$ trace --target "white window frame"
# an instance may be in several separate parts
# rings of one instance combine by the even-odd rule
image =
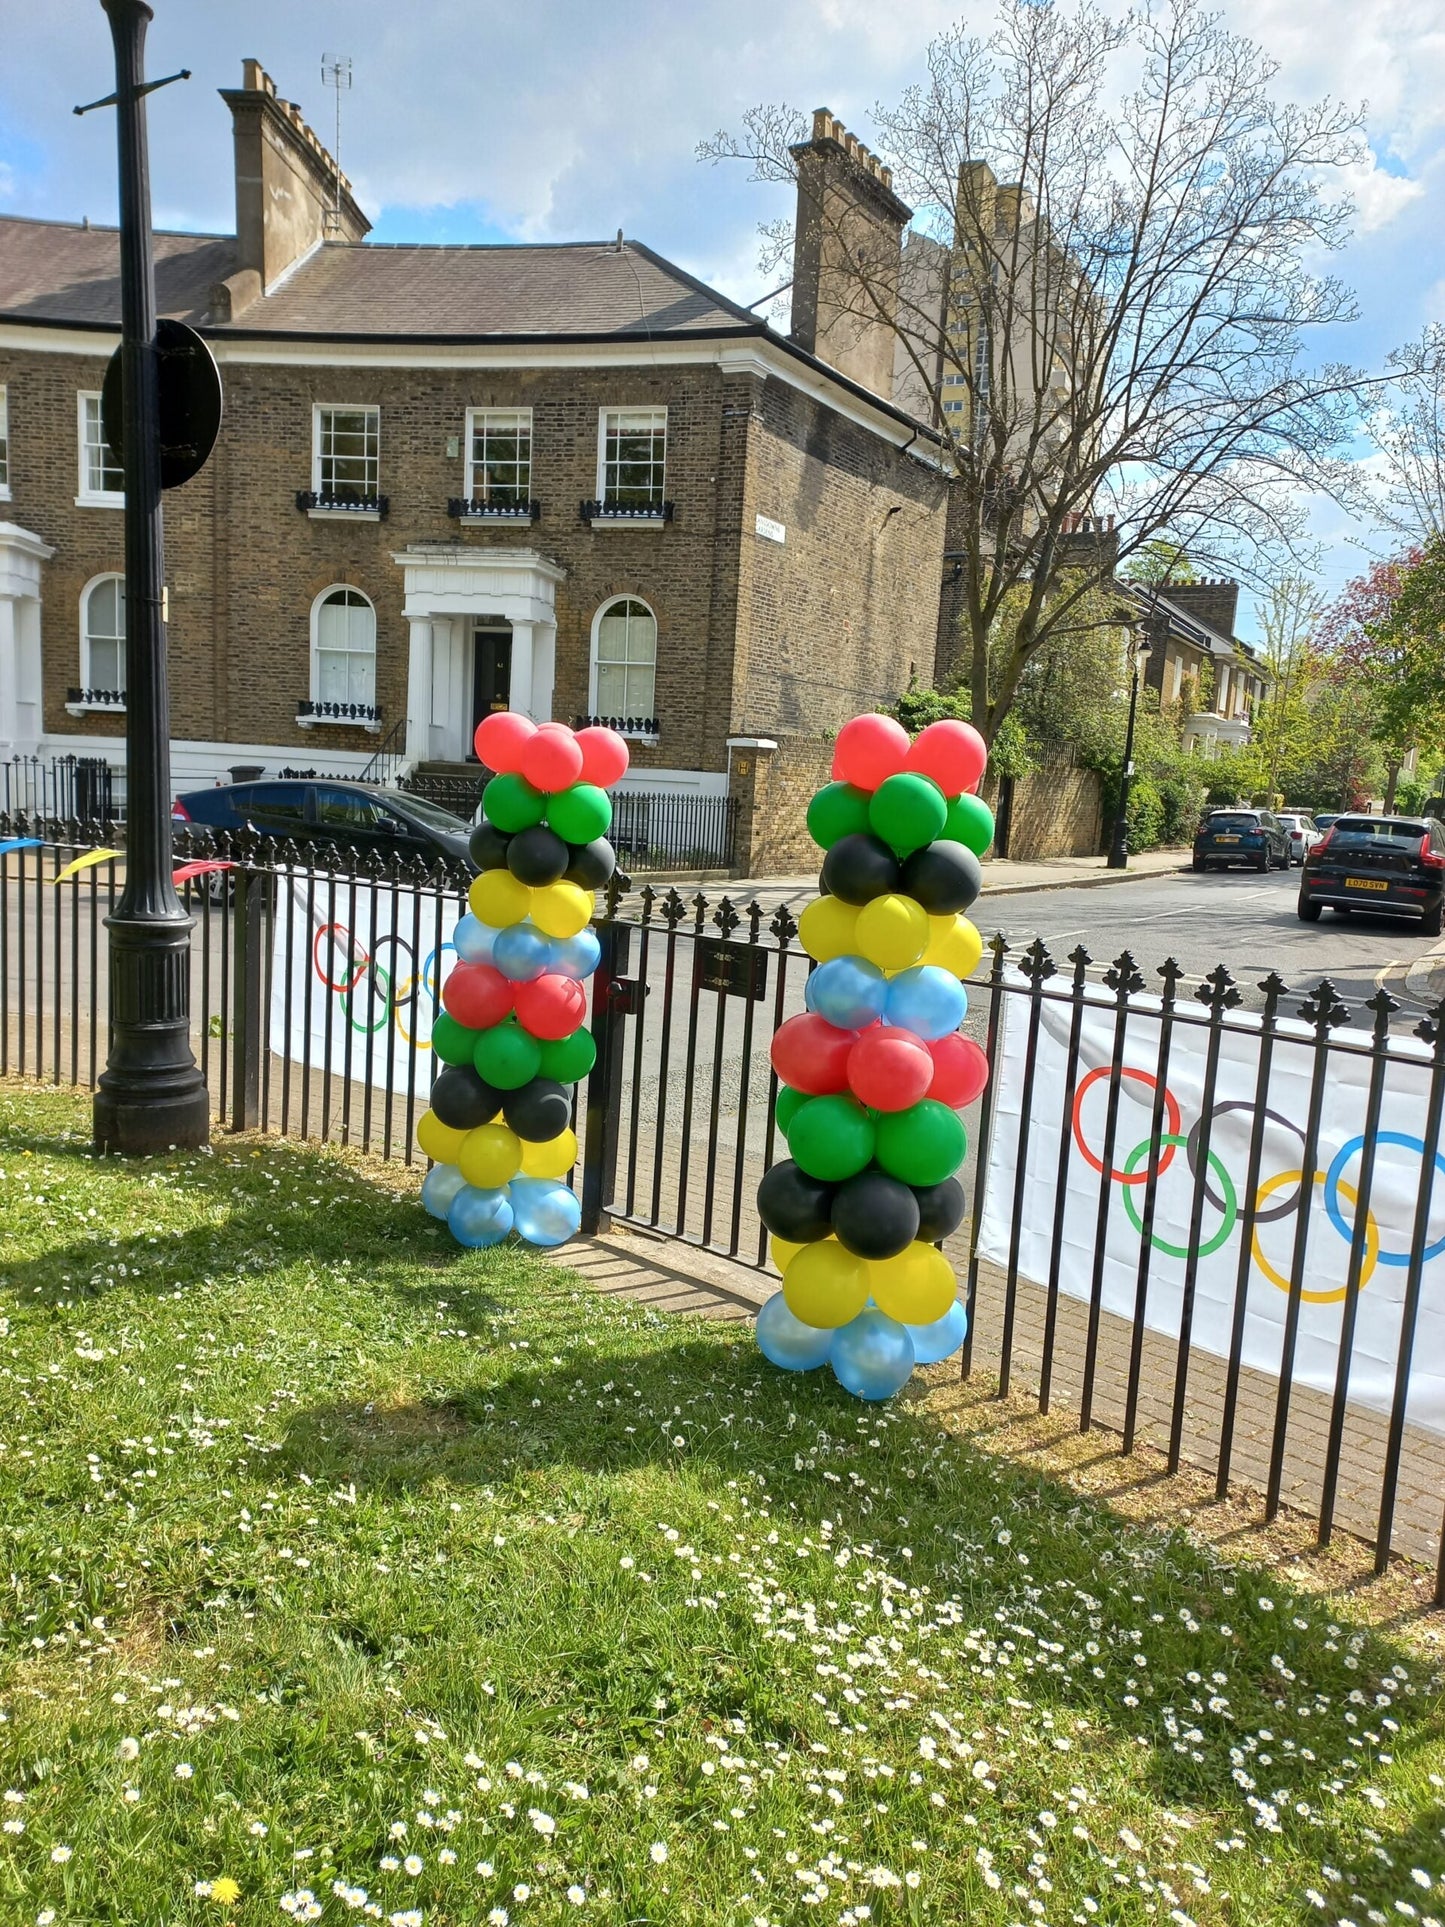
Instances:
[[[504,505],[520,513],[532,500],[533,410],[529,407],[486,407],[468,407],[465,418],[464,499],[471,508],[478,511],[483,506],[475,497],[477,463],[474,456],[475,438],[479,429],[483,430],[489,418],[506,418],[520,427],[524,424],[528,443],[527,464],[527,481],[520,504]]]
[[[79,507],[91,507],[124,508],[124,488],[96,490],[90,484],[90,452],[95,445],[88,440],[88,403],[94,402],[98,427],[100,423],[101,392],[81,390],[77,392],[77,415],[79,490],[74,503]],[[102,441],[98,446],[104,449],[107,445]]]
[[[78,659],[79,663],[79,686],[83,689],[100,687],[93,673],[90,657],[91,641],[89,619],[89,606],[92,594],[101,585],[113,581],[119,583],[123,593],[125,585],[123,571],[107,570],[94,575],[83,586],[79,599],[78,613],[79,633]],[[65,704],[69,714],[79,715],[87,713],[125,714],[125,704],[83,701]],[[122,646],[121,657],[121,682],[125,681],[125,654]]]
[[[376,709],[376,671],[378,648],[378,635],[375,601],[354,583],[334,581],[320,591],[311,604],[309,627],[310,642],[309,661],[309,700],[313,705],[332,700],[321,694],[319,626],[322,609],[330,598],[341,591],[357,597],[369,608],[372,618],[372,693],[367,707]],[[375,734],[380,728],[379,718],[299,716],[297,720],[300,727],[362,727]],[[347,655],[363,655],[367,652],[348,650]]]
[[[0,502],[13,499],[9,480],[8,412],[8,386],[0,382]]]
[[[380,496],[380,404],[351,401],[315,401],[312,408],[312,446],[311,491],[320,498],[331,494],[322,485],[323,440],[322,427],[323,416],[343,412],[375,416],[376,447],[374,484],[367,499],[373,499]],[[380,508],[336,506],[312,506],[307,512],[313,519],[380,520]]]
[[[596,715],[604,713],[599,700],[599,664],[598,653],[602,623],[607,614],[621,603],[632,602],[646,610],[654,625],[653,694],[648,714],[656,718],[658,652],[660,645],[660,627],[655,608],[640,595],[633,592],[624,592],[607,597],[598,607],[592,620],[589,656],[589,713]],[[624,728],[619,731],[633,741],[655,742],[659,740],[656,732]]]
[[[669,431],[669,411],[666,405],[640,404],[628,406],[599,407],[596,477],[596,502],[602,510],[611,512],[592,519],[592,526],[660,527],[666,524],[662,513],[666,492]],[[636,508],[632,514],[612,508],[609,502],[607,445],[609,421],[626,416],[648,415],[654,418],[654,430],[659,417],[662,432],[663,456],[658,470],[656,503]]]

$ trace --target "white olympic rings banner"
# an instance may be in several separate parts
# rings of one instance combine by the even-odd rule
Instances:
[[[1111,1089],[1118,1091],[1108,1193],[1101,1303],[1105,1311],[1134,1320],[1160,1047],[1159,999],[1132,998],[1115,1070],[1116,1002],[1113,993],[1091,985],[1084,992],[1074,1090],[1067,1088],[1073,999],[1042,1000],[1033,1069],[1026,1170],[1016,1173],[1032,998],[1005,993],[979,1249],[982,1256],[1007,1266],[1019,1183],[1018,1263],[1022,1277],[1047,1285],[1056,1231],[1062,1240],[1059,1291],[1073,1299],[1090,1299]],[[1315,1058],[1314,1031],[1301,1021],[1278,1023],[1261,1117],[1257,1117],[1260,1019],[1232,1011],[1220,1032],[1205,1173],[1203,1217],[1191,1248],[1190,1234],[1210,1030],[1175,1021],[1165,1078],[1145,1325],[1177,1339],[1190,1249],[1196,1264],[1191,1343],[1223,1358],[1230,1354],[1252,1134],[1263,1133],[1248,1270],[1241,1358],[1245,1367],[1280,1375]],[[1423,1142],[1431,1053],[1413,1037],[1390,1042],[1348,1378],[1349,1402],[1388,1413],[1394,1402],[1407,1274],[1425,1156],[1432,1160],[1432,1194],[1406,1409],[1411,1422],[1445,1434],[1445,1153]],[[1372,1059],[1334,1047],[1328,1053],[1314,1181],[1304,1205],[1309,1217],[1292,1382],[1335,1395]],[[1061,1224],[1055,1223],[1060,1168],[1065,1170]]]

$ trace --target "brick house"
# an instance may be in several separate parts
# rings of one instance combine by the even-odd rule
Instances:
[[[1239,586],[1233,579],[1221,578],[1149,589],[1138,585],[1122,585],[1145,618],[1157,618],[1155,645],[1145,672],[1145,685],[1158,693],[1160,706],[1183,705],[1183,746],[1210,759],[1221,748],[1241,747],[1249,741],[1254,713],[1270,687],[1268,673],[1256,648],[1235,635]]]
[[[245,62],[242,88],[223,93],[235,123],[236,235],[156,235],[158,309],[200,328],[221,365],[226,415],[216,453],[195,481],[165,497],[174,777],[178,789],[212,781],[239,763],[359,774],[385,743],[414,763],[466,759],[475,721],[497,704],[544,718],[619,717],[634,742],[634,782],[655,789],[743,796],[746,820],[772,760],[814,762],[819,741],[855,710],[888,701],[933,663],[947,489],[930,431],[892,401],[859,378],[886,358],[854,340],[837,356],[797,302],[788,338],[635,241],[490,247],[376,245],[332,157],[254,60]],[[118,244],[114,229],[0,217],[0,761],[20,752],[121,754],[125,664],[120,475],[100,430],[99,389],[119,332]],[[877,199],[877,180],[834,143],[819,157],[839,191]],[[909,211],[889,197],[887,224],[896,250]]]

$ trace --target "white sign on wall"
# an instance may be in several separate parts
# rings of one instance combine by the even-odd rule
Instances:
[[[755,518],[755,526],[757,535],[779,544],[785,543],[787,526],[758,512]]]
[[[1301,1170],[1315,1056],[1312,1028],[1295,1021],[1278,1025],[1264,1103],[1258,1109],[1259,1019],[1235,1012],[1221,1033],[1198,1239],[1189,1238],[1203,1094],[1208,1030],[1175,1023],[1167,1062],[1145,1325],[1177,1339],[1189,1253],[1196,1257],[1191,1343],[1218,1356],[1229,1356],[1252,1133],[1263,1132],[1243,1330],[1243,1364],[1278,1377],[1299,1211],[1309,1216],[1293,1380],[1332,1397],[1335,1393],[1371,1060],[1333,1048],[1325,1081],[1315,1181],[1302,1200]],[[1056,1231],[1061,1238],[1060,1292],[1087,1301],[1090,1297],[1101,1186],[1109,1190],[1101,1298],[1104,1310],[1133,1321],[1160,1046],[1159,1001],[1140,997],[1131,1006],[1116,1070],[1114,996],[1091,985],[1086,993],[1073,1094],[1067,1083],[1071,1001],[1043,1001],[1034,1056],[1026,1168],[1016,1170],[1031,998],[1006,994],[980,1239],[981,1255],[1007,1265],[1017,1186],[1023,1189],[1018,1250],[1020,1274],[1046,1285]],[[1350,1401],[1386,1413],[1393,1405],[1407,1271],[1425,1155],[1433,1160],[1432,1193],[1406,1411],[1413,1422],[1445,1434],[1445,1154],[1421,1139],[1430,1079],[1429,1051],[1410,1037],[1389,1045],[1348,1384]],[[1118,1085],[1115,1139],[1106,1177],[1103,1153],[1110,1091]],[[1061,1161],[1068,1168],[1061,1223],[1056,1225],[1056,1183]]]

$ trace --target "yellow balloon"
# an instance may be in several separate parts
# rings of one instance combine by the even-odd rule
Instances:
[[[535,925],[547,935],[559,939],[569,938],[579,933],[590,922],[594,898],[578,884],[563,880],[533,890],[530,914]]]
[[[983,940],[976,926],[965,916],[960,914],[930,917],[930,939],[923,961],[947,970],[960,979],[968,979],[977,967],[983,954]]]
[[[793,1258],[808,1247],[770,1235],[769,1250],[771,1261],[780,1274],[785,1273]],[[837,1242],[830,1239],[822,1242]]]
[[[816,1328],[833,1329],[848,1323],[862,1311],[869,1295],[864,1262],[832,1238],[806,1245],[789,1262],[783,1276],[783,1295],[788,1308],[804,1323]]]
[[[857,952],[882,970],[901,970],[916,964],[924,954],[930,935],[928,914],[916,900],[900,894],[886,894],[870,901],[857,914],[855,938]]]
[[[446,1126],[433,1111],[427,1110],[418,1120],[416,1128],[417,1144],[426,1156],[437,1163],[456,1165],[462,1144],[469,1134],[465,1131]]]
[[[468,1183],[482,1189],[494,1189],[510,1181],[521,1168],[523,1147],[520,1139],[505,1124],[489,1123],[477,1127],[466,1134],[456,1161]]]
[[[564,1179],[574,1167],[578,1154],[578,1142],[575,1134],[569,1127],[553,1139],[541,1143],[525,1142],[521,1143],[521,1171],[532,1178]]]
[[[478,920],[495,928],[502,928],[525,919],[529,914],[533,893],[530,887],[522,883],[506,869],[494,869],[481,872],[470,885],[468,896],[470,910]]]
[[[806,953],[819,962],[826,962],[836,957],[853,953],[855,949],[855,935],[859,914],[858,908],[831,896],[815,898],[803,911],[799,919],[799,936]]]
[[[901,1322],[920,1325],[932,1323],[945,1315],[956,1297],[957,1283],[953,1270],[943,1253],[931,1245],[916,1241],[891,1258],[864,1262],[866,1288],[882,1311]]]

